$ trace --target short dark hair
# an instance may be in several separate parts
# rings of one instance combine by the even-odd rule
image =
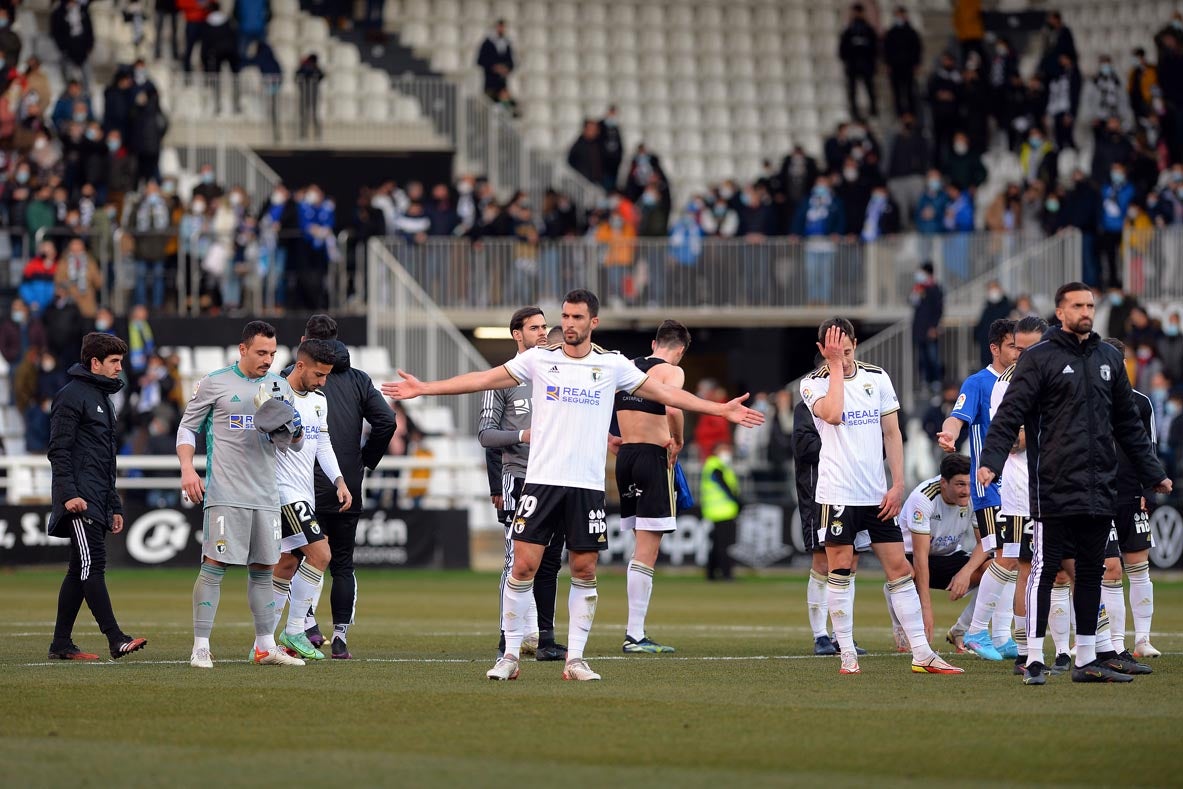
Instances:
[[[957,475],[968,475],[970,472],[970,460],[967,456],[957,453],[948,453],[942,459],[940,466],[940,475],[943,480],[950,480]]]
[[[257,320],[248,322],[243,330],[241,341],[243,345],[249,346],[256,336],[262,336],[269,339],[276,337],[276,331],[275,327],[264,321]]]
[[[680,347],[688,349],[691,342],[691,337],[687,328],[680,322],[667,319],[661,323],[656,333],[654,341],[658,347]]]
[[[528,319],[537,315],[544,315],[543,310],[537,306],[527,306],[517,310],[512,314],[509,325],[510,332],[519,331],[523,329],[525,323]]]
[[[1055,307],[1060,307],[1068,293],[1083,291],[1091,291],[1091,288],[1083,282],[1071,282],[1061,285],[1057,290],[1055,296]]]
[[[561,326],[553,326],[548,332],[547,339],[548,343],[552,344],[557,343],[561,343],[563,339],[563,331]]]
[[[831,327],[837,326],[844,334],[850,338],[853,342],[856,338],[853,325],[850,321],[844,318],[836,316],[824,322],[819,326],[818,333],[818,342],[824,343],[826,334]]]
[[[1118,350],[1124,357],[1126,346],[1119,338],[1109,337],[1102,341]]]
[[[297,347],[297,358],[302,360],[309,361],[319,364],[325,364],[334,365],[338,359],[336,344],[331,340],[314,338],[305,340]]]
[[[1027,315],[1015,322],[1014,334],[1038,332],[1042,334],[1047,331],[1049,326],[1047,321],[1041,317],[1032,315]]]
[[[332,340],[337,339],[338,335],[338,329],[337,322],[330,316],[326,314],[314,314],[307,321],[304,333],[305,338],[309,339]]]
[[[1004,338],[1009,335],[1013,336],[1015,329],[1015,321],[1003,318],[994,320],[991,324],[988,330],[988,344],[993,345],[1002,346]]]
[[[84,336],[81,347],[81,361],[84,367],[89,371],[92,359],[97,359],[101,362],[105,361],[108,357],[116,355],[126,355],[128,351],[128,346],[123,340],[111,334],[103,332],[91,332]]]
[[[566,294],[563,301],[567,303],[577,304],[582,303],[587,305],[589,313],[589,317],[597,317],[599,309],[599,300],[597,296],[589,290],[581,288],[570,291]]]

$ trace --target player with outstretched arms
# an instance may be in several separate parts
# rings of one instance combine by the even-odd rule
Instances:
[[[621,389],[676,408],[723,416],[733,423],[754,427],[764,422],[762,414],[741,405],[747,394],[722,404],[703,400],[680,389],[654,381],[623,356],[592,344],[591,334],[598,324],[599,299],[591,292],[580,288],[567,294],[561,309],[562,345],[530,349],[501,366],[428,383],[400,370],[401,381],[381,385],[383,393],[399,401],[425,395],[451,395],[505,388],[528,382],[532,387],[531,456],[524,488],[512,525],[515,540],[514,565],[503,599],[503,628],[507,636],[504,655],[485,676],[495,680],[515,680],[519,674],[519,658],[534,579],[544,548],[558,531],[565,531],[572,579],[568,602],[569,614],[568,653],[563,678],[583,681],[600,679],[583,657],[598,601],[596,568],[599,551],[608,548],[604,490],[607,443],[615,392]]]

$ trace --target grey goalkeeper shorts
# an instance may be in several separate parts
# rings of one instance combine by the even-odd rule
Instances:
[[[247,565],[251,564],[274,565],[279,561],[281,536],[281,520],[279,511],[264,510],[218,505],[205,508],[203,534],[203,555],[222,563],[233,565]]]

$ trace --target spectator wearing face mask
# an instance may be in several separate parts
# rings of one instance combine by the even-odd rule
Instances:
[[[137,165],[137,175],[141,183],[150,180],[159,180],[159,161],[163,140],[168,128],[168,122],[160,106],[159,94],[155,86],[147,77],[146,68],[142,60],[136,63],[133,69],[132,103],[129,120],[128,147],[135,154]]]
[[[944,172],[947,181],[963,191],[975,189],[985,182],[987,175],[986,169],[982,163],[980,154],[972,149],[968,135],[963,132],[957,132],[953,138],[951,151],[946,154]]]
[[[1122,287],[1119,251],[1127,213],[1135,197],[1135,190],[1126,178],[1126,167],[1116,162],[1111,168],[1108,181],[1102,186],[1100,210],[1097,217],[1097,251],[1100,267],[1101,280],[1099,284],[1105,287]]]
[[[328,271],[330,245],[335,242],[333,235],[335,224],[335,206],[332,201],[325,198],[318,186],[310,185],[305,191],[298,207],[301,241],[296,263],[297,303],[292,306],[302,306],[309,309],[319,309],[327,305],[327,295],[324,282]]]
[[[1152,114],[1152,104],[1155,89],[1158,84],[1158,75],[1156,67],[1148,61],[1145,50],[1141,47],[1137,47],[1132,54],[1133,64],[1128,75],[1127,86],[1128,100],[1133,114],[1136,120],[1140,121]]]
[[[896,234],[900,231],[900,211],[885,185],[876,185],[873,190],[866,208],[860,232],[860,240],[866,243],[874,242],[888,236]]]
[[[616,105],[610,105],[605,115],[600,121],[600,138],[603,148],[603,160],[604,174],[603,183],[605,191],[612,191],[616,189],[621,165],[623,161],[624,144],[619,125],[619,120]]]
[[[97,263],[87,250],[84,242],[79,238],[73,238],[68,243],[65,251],[58,262],[55,273],[55,285],[58,293],[63,295],[76,305],[81,316],[88,320],[93,320],[97,314],[99,297],[102,286],[102,277]]]
[[[1001,37],[996,40],[993,50],[984,62],[984,80],[987,85],[989,113],[995,120],[998,129],[1008,129],[1014,117],[1014,108],[1011,101],[1011,83],[1019,77],[1018,62],[1009,41]]]
[[[936,155],[943,158],[951,147],[952,139],[962,113],[962,76],[951,53],[942,53],[938,66],[929,77],[927,94],[932,118],[932,138]]]
[[[1045,190],[1051,189],[1057,181],[1057,159],[1053,146],[1045,138],[1042,130],[1037,126],[1030,129],[1027,137],[1022,144],[1019,153],[1020,167],[1025,183],[1032,183],[1038,181],[1043,183]]]
[[[84,125],[94,119],[89,95],[82,90],[81,83],[76,80],[70,80],[65,90],[58,98],[54,104],[51,113],[51,119],[55,129],[61,134],[71,121]]]
[[[163,306],[166,286],[165,265],[167,254],[167,243],[173,232],[173,225],[171,211],[162,194],[158,183],[154,180],[149,180],[145,188],[144,195],[132,209],[131,223],[134,236],[136,281],[133,298],[135,303],[148,305],[154,310],[158,310]]]
[[[0,322],[0,353],[8,364],[13,372],[31,347],[44,348],[47,342],[44,325],[40,319],[32,314],[24,301],[20,297],[13,299],[8,312]]]
[[[928,142],[918,128],[913,114],[903,114],[900,130],[891,142],[887,171],[887,183],[889,191],[899,207],[906,224],[910,225],[921,195],[925,188],[925,175],[931,160],[931,153]]]
[[[669,182],[658,155],[650,151],[644,143],[639,143],[630,165],[623,193],[629,200],[635,202],[639,197],[641,193],[651,182],[655,175],[664,191],[668,191]]]
[[[1084,84],[1081,99],[1081,116],[1094,131],[1104,126],[1110,118],[1116,118],[1119,122],[1119,128],[1131,128],[1134,120],[1125,86],[1108,55],[1100,55],[1098,72]]]
[[[1183,333],[1181,333],[1181,312],[1176,308],[1167,314],[1162,323],[1162,334],[1157,340],[1156,347],[1157,353],[1163,362],[1163,374],[1172,381],[1183,381]]]
[[[124,195],[134,191],[137,185],[137,161],[124,146],[122,136],[118,130],[113,129],[107,134],[106,145],[108,153],[107,172],[108,199],[118,206],[122,206]]]
[[[840,36],[838,55],[845,67],[848,105],[851,116],[857,119],[863,119],[857,100],[857,84],[862,83],[868,96],[871,116],[878,117],[874,77],[878,51],[878,35],[866,19],[864,6],[860,3],[854,3],[850,10],[851,17],[849,23]]]
[[[21,37],[11,28],[11,11],[9,7],[0,7],[0,54],[8,65],[15,66],[19,61],[22,45]]]
[[[1009,318],[1015,306],[1003,290],[1001,285],[997,280],[992,280],[987,284],[986,293],[986,299],[978,320],[974,328],[974,337],[979,347],[982,367],[989,366],[992,362],[989,339],[989,328],[995,320]]]
[[[199,183],[192,191],[191,199],[202,198],[208,205],[225,194],[225,188],[216,181],[216,177],[213,165],[204,163],[199,170]]]
[[[38,178],[47,179],[51,176],[60,175],[64,169],[61,146],[52,137],[48,130],[41,130],[35,135],[32,149],[29,153],[28,159],[35,167]]]
[[[594,120],[589,118],[584,120],[582,133],[572,145],[568,153],[567,162],[570,167],[589,181],[602,186],[606,184],[605,150],[601,137],[601,125]]]
[[[1044,113],[1050,117],[1057,148],[1061,150],[1068,148],[1077,149],[1074,133],[1074,127],[1079,114],[1082,86],[1082,78],[1074,58],[1065,54],[1060,57],[1058,73],[1049,79],[1047,86],[1047,102]]]
[[[972,195],[969,191],[958,188],[956,184],[950,183],[945,186],[948,199],[943,220],[945,236],[943,240],[944,256],[944,277],[950,287],[957,287],[968,282],[971,276],[970,235],[975,229],[975,210]]]
[[[936,235],[944,232],[944,219],[945,209],[948,203],[948,197],[945,191],[943,179],[939,170],[930,169],[926,175],[924,191],[919,198],[915,215],[916,230],[923,235]]]
[[[50,17],[50,29],[51,35],[62,56],[61,64],[63,81],[73,78],[78,78],[84,89],[89,89],[91,68],[88,61],[95,44],[93,28],[87,5],[79,0],[59,0]]]
[[[808,199],[798,209],[792,224],[791,237],[804,240],[805,252],[806,299],[809,304],[828,304],[831,300],[833,281],[832,267],[836,251],[836,240],[847,231],[846,213],[841,200],[834,194],[828,176],[819,176]]]
[[[326,76],[319,66],[317,53],[310,53],[301,62],[295,74],[295,80],[299,94],[299,135],[301,139],[320,139],[322,131],[319,113],[319,86]]]
[[[906,114],[916,115],[917,109],[917,102],[915,82],[917,70],[923,61],[923,43],[917,31],[911,24],[905,6],[896,6],[892,27],[885,33],[883,43],[883,57],[888,67],[894,104],[897,116],[902,118]]]

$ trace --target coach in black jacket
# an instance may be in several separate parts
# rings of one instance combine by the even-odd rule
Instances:
[[[396,428],[394,413],[366,373],[352,367],[349,353],[345,345],[338,342],[339,357],[322,390],[328,402],[328,419],[330,440],[343,476],[353,498],[353,505],[349,511],[341,512],[334,485],[317,465],[315,472],[317,521],[328,538],[331,552],[330,570],[333,580],[330,597],[334,626],[332,657],[340,659],[351,657],[346,644],[348,628],[352,624],[356,605],[356,583],[353,561],[356,532],[362,509],[362,482],[365,468],[374,469],[384,455]],[[304,339],[337,340],[337,324],[329,315],[312,315],[306,325]],[[362,440],[363,420],[370,424],[370,432],[364,444]]]
[[[105,540],[108,529],[118,534],[123,528],[122,506],[115,488],[117,443],[115,409],[109,397],[124,386],[118,375],[128,346],[119,338],[103,333],[90,333],[82,340],[82,363],[73,365],[68,372],[71,380],[55,396],[50,417],[49,459],[51,464],[53,509],[48,524],[49,535],[71,539],[70,563],[60,590],[54,636],[48,655],[49,659],[94,660],[99,656],[81,651],[72,641],[72,629],[84,598],[103,634],[107,636],[112,659],[145,647],[147,640],[124,635],[115,618],[105,580]]]
[[[1075,606],[1078,635],[1074,681],[1129,681],[1113,670],[1115,654],[1095,654],[1095,637],[1105,548],[1116,509],[1118,464],[1115,442],[1125,451],[1143,484],[1168,493],[1172,486],[1153,450],[1138,413],[1121,354],[1092,331],[1095,306],[1092,293],[1084,283],[1062,285],[1056,295],[1056,315],[1062,325],[1044,335],[1044,340],[1022,353],[1005,396],[991,422],[980,461],[978,481],[988,485],[999,473],[1023,426],[1031,465],[1031,514],[1035,521],[1033,575],[1038,578],[1035,613],[1028,612],[1029,632],[1028,684],[1042,684],[1042,648],[1053,583],[1067,544],[1075,544],[1076,572]]]

